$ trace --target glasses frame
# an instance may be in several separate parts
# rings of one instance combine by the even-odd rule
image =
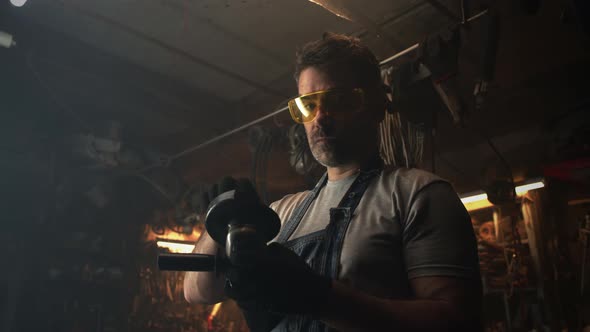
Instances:
[[[317,111],[316,110],[315,115],[311,120],[305,121],[301,121],[297,120],[296,112],[300,112],[299,107],[296,102],[297,99],[306,97],[318,94],[324,94],[329,92],[340,91],[348,91],[356,93],[360,93],[361,99],[361,104],[364,105],[366,101],[366,93],[365,89],[361,88],[333,88],[335,89],[330,89],[311,92],[312,93],[303,94],[288,100],[288,106],[291,117],[296,123],[301,124],[308,123],[313,121],[317,115]]]

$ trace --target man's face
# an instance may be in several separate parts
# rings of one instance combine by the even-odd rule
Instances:
[[[340,111],[320,108],[314,120],[304,124],[309,145],[316,160],[324,166],[333,167],[344,165],[354,162],[360,162],[360,157],[366,155],[367,144],[376,144],[376,129],[377,123],[371,115],[365,110],[358,112],[337,112]],[[301,72],[298,83],[298,89],[300,95],[318,91],[339,88],[357,88],[353,78],[342,71],[339,71],[338,77],[329,74],[325,71],[312,67],[308,67]]]

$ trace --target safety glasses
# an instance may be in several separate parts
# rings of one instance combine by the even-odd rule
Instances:
[[[324,111],[335,115],[358,112],[362,110],[365,99],[365,94],[363,89],[359,88],[351,89],[333,89],[313,92],[299,96],[288,101],[288,105],[290,113],[294,121],[301,124],[309,122],[314,120],[320,108]]]

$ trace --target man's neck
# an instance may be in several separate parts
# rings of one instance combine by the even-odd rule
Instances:
[[[381,158],[378,153],[369,154],[369,155],[361,160],[352,162],[342,165],[331,167],[327,167],[328,180],[333,181],[337,181],[348,177],[358,172],[362,169],[371,169],[382,166],[383,162]]]
[[[360,170],[360,163],[350,163],[352,164],[338,166],[334,167],[327,167],[327,173],[329,181],[337,181],[348,177],[356,173]]]

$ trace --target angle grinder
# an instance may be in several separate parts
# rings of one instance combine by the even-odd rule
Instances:
[[[213,240],[218,243],[221,248],[225,248],[225,256],[198,254],[159,254],[158,259],[158,269],[165,271],[224,271],[229,264],[236,266],[244,266],[253,261],[262,248],[277,235],[280,229],[280,221],[278,215],[271,209],[260,202],[257,196],[233,189],[223,193],[216,197],[208,206],[205,222],[205,228]]]

